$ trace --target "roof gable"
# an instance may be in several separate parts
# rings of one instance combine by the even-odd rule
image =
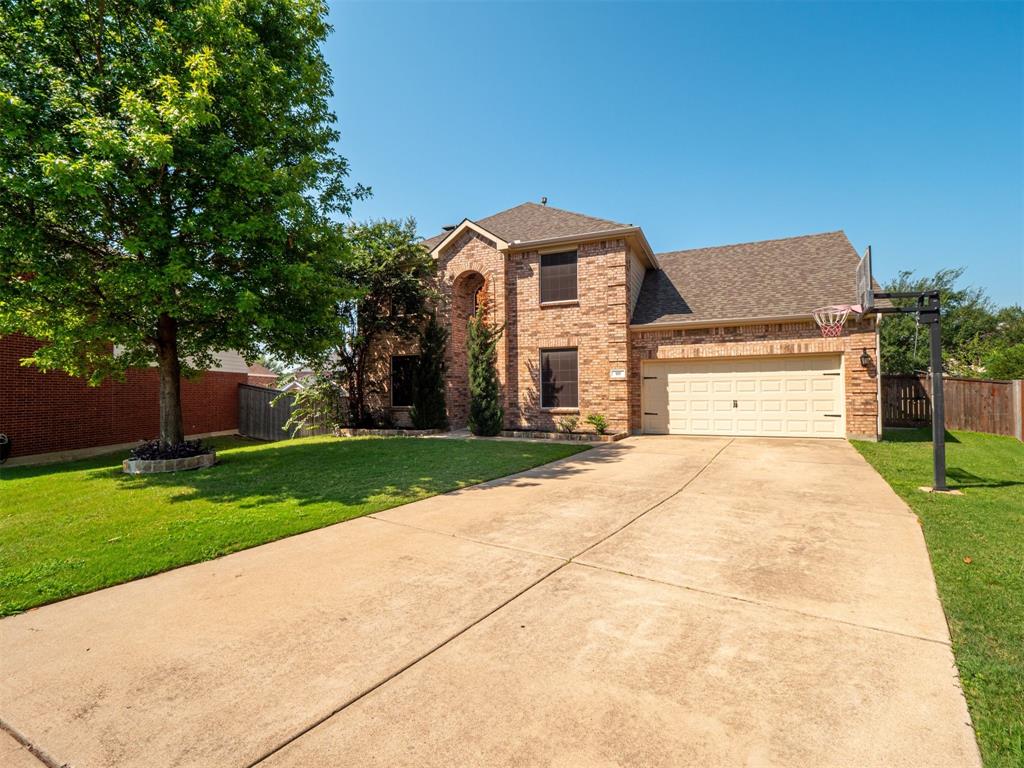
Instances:
[[[624,229],[630,225],[577,213],[531,202],[528,202],[472,222],[507,243],[525,242],[580,235],[596,234]],[[464,220],[458,227],[422,241],[428,249],[433,250],[439,246],[468,220]]]

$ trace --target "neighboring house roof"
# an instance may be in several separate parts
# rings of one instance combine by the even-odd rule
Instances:
[[[278,378],[279,374],[265,366],[259,363],[254,363],[248,366],[248,374],[252,376]]]
[[[531,202],[527,202],[473,222],[509,243],[517,241],[525,242],[617,230],[630,227],[631,225],[585,215]],[[449,232],[443,232],[422,242],[428,249],[432,249],[447,236]]]
[[[814,308],[835,304],[853,304],[856,300],[856,268],[859,257],[843,231],[657,254],[662,270],[648,270],[631,321],[633,325],[702,323],[711,321],[808,316]]]
[[[248,367],[243,357],[238,351],[231,350],[213,352],[214,364],[209,370],[236,373],[248,373]]]

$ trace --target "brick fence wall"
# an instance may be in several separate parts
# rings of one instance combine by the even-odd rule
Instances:
[[[159,377],[156,368],[131,369],[123,382],[106,382],[98,387],[89,387],[85,381],[57,372],[43,373],[34,368],[21,366],[20,359],[29,356],[40,345],[36,340],[16,334],[0,338],[0,432],[10,437],[13,457],[97,447],[155,438],[159,433]],[[182,401],[185,434],[197,434],[237,429],[238,385],[247,381],[244,373],[208,372],[193,380],[182,380]]]

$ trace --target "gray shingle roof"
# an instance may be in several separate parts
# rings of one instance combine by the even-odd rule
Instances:
[[[631,225],[593,217],[548,206],[528,202],[475,221],[475,223],[506,241],[529,241],[609,231],[623,228]],[[422,241],[427,248],[433,248],[447,236],[447,231]]]
[[[718,320],[809,315],[814,308],[835,304],[853,304],[856,300],[855,272],[859,257],[843,231],[658,254],[662,270],[647,270],[631,323],[636,324],[705,322]]]

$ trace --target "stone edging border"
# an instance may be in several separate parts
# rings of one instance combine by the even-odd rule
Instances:
[[[501,437],[524,439],[546,439],[559,441],[582,442],[613,442],[621,440],[628,436],[627,432],[612,434],[580,433],[548,432],[536,431],[504,430],[500,433]]]
[[[435,429],[427,429],[423,430],[398,428],[394,429],[350,428],[340,428],[334,431],[336,436],[345,437],[382,436],[426,436],[444,434],[445,430]]]
[[[124,473],[133,475],[150,474],[191,470],[212,467],[217,461],[215,451],[204,454],[184,458],[157,460],[125,459],[122,463],[122,468]]]

